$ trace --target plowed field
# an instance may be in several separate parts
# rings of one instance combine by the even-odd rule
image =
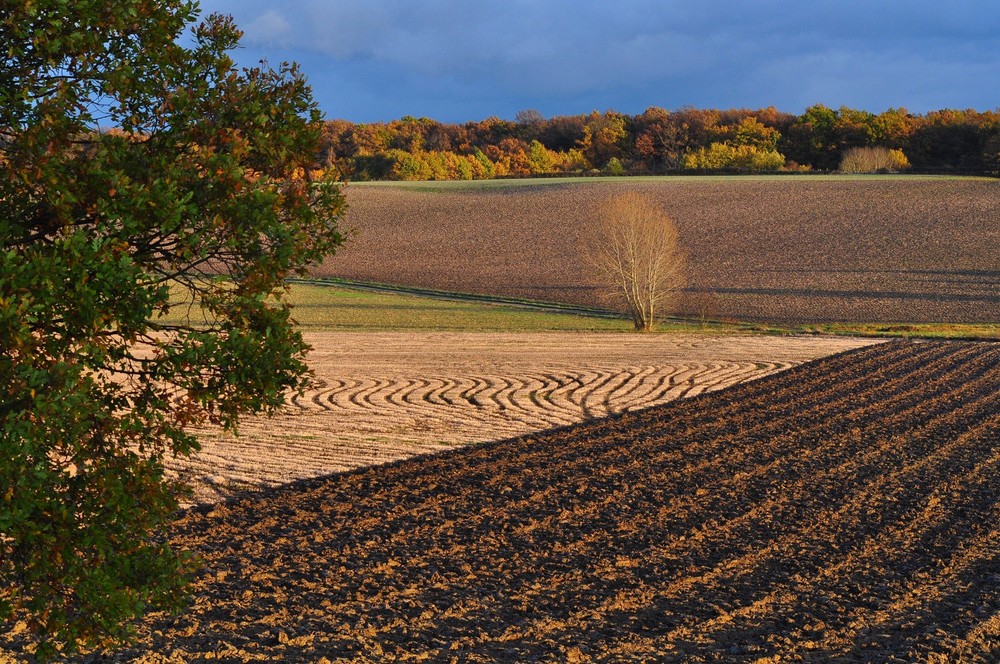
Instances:
[[[216,507],[196,508],[178,523],[172,539],[202,554],[208,562],[189,611],[178,618],[153,618],[142,627],[140,647],[121,655],[118,661],[217,658],[227,661],[632,661],[735,662],[815,661],[997,662],[1000,649],[1000,344],[894,342],[853,350],[718,392],[546,432],[298,483]]]
[[[617,334],[599,333],[306,333],[314,349],[308,358],[316,378],[312,388],[285,408],[276,419],[247,418],[238,439],[215,431],[200,431],[203,449],[192,458],[170,462],[171,471],[182,474],[195,489],[197,501],[213,502],[232,493],[484,441],[496,440],[691,396],[757,378],[819,357],[873,342],[856,338]]]
[[[682,246],[689,255],[689,291],[681,313],[781,322],[927,322],[984,323],[1000,321],[1000,180],[887,178],[836,179],[812,178],[729,179],[676,178],[471,188],[462,183],[442,183],[435,191],[391,185],[347,186],[348,222],[360,231],[352,244],[317,270],[318,275],[596,306],[605,303],[580,249],[598,226],[597,208],[614,193],[628,186],[653,196],[677,222]]]

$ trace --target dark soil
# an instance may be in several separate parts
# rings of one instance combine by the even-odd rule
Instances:
[[[186,514],[177,524],[173,541],[204,556],[206,569],[194,586],[194,603],[180,618],[154,616],[142,625],[140,645],[107,661],[202,661],[414,661],[943,662],[1000,662],[1000,344],[948,342],[894,342],[851,351],[719,392],[566,428],[307,481]]]
[[[803,180],[722,180],[676,178],[665,180],[580,183],[423,191],[392,186],[348,186],[348,223],[360,232],[350,246],[318,268],[316,275],[595,306],[616,306],[603,293],[580,251],[599,225],[597,210],[606,198],[628,186],[655,196],[679,227],[682,244],[689,256],[689,289],[679,308],[686,315],[782,322],[917,322],[988,323],[1000,320],[1000,181],[939,179]]]

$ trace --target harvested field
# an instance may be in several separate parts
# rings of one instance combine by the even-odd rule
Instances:
[[[442,183],[431,190],[391,184],[348,186],[349,222],[361,232],[349,247],[315,271],[318,275],[594,306],[602,302],[593,275],[579,255],[579,246],[595,231],[597,204],[622,187],[636,188],[658,199],[676,222],[690,259],[690,289],[682,311],[690,315],[782,322],[926,322],[979,323],[1000,321],[1000,180],[924,178],[779,178],[676,178],[477,187],[461,183]]]
[[[199,658],[229,661],[646,661],[735,662],[820,661],[997,662],[1000,651],[1000,344],[892,342],[851,351],[718,392],[534,435],[297,483],[230,503],[191,510],[177,524],[172,539],[206,557],[191,609],[178,618],[151,617],[141,628],[141,646],[104,661],[179,662]]]
[[[242,426],[239,439],[209,431],[202,432],[203,450],[192,459],[171,463],[171,470],[184,476],[195,488],[195,499],[208,503],[238,491],[385,462],[465,444],[505,438],[665,402],[728,386],[873,341],[848,338],[543,333],[333,333],[307,333],[314,350],[309,359],[316,376],[314,389],[292,402],[276,420],[251,419]]]

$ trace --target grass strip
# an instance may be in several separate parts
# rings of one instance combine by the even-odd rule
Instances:
[[[293,317],[301,328],[315,331],[372,330],[541,332],[546,331],[586,332],[632,332],[632,323],[623,314],[609,310],[549,302],[331,278],[323,279],[289,279],[289,300],[293,306]],[[837,322],[792,324],[670,317],[660,323],[653,333],[756,334],[784,335],[803,334],[896,338],[1000,341],[1000,323],[967,324],[894,322],[890,323]],[[178,289],[176,307],[157,321],[166,324],[197,323],[198,312],[183,304],[182,294]]]

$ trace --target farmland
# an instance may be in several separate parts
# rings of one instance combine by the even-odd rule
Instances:
[[[169,537],[205,560],[189,609],[177,617],[152,615],[140,625],[138,645],[101,661],[438,661],[829,661],[996,661],[1000,656],[1000,447],[1000,344],[745,334],[747,330],[857,329],[860,321],[876,332],[971,329],[993,337],[1000,319],[996,182],[975,179],[789,178],[652,179],[349,186],[350,222],[360,231],[349,247],[314,272],[319,276],[572,305],[570,314],[538,307],[297,284],[290,288],[316,380],[272,419],[246,418],[239,438],[208,428],[197,431],[204,448],[191,459],[167,461],[168,474],[188,481],[194,489]],[[594,207],[615,187],[636,187],[658,198],[677,220],[690,261],[691,284],[681,308],[688,322],[670,322],[665,334],[626,334],[627,321],[591,316],[590,307],[608,307],[577,252],[595,226]],[[0,636],[0,662],[19,662],[28,641],[23,621]]]
[[[211,430],[201,431],[202,449],[194,458],[168,462],[172,473],[183,476],[194,488],[196,501],[215,501],[232,493],[486,441],[497,440],[640,408],[733,385],[870,342],[850,338],[689,335],[643,335],[596,333],[371,332],[310,332],[306,338],[315,347],[309,361],[316,377],[310,390],[293,400],[275,419],[249,418],[242,424],[239,438]]]
[[[788,176],[753,178],[635,178],[616,180],[555,180],[347,185],[348,223],[359,231],[350,246],[316,270],[316,275],[597,306],[608,306],[579,250],[597,224],[596,208],[608,195],[623,187],[634,187],[656,198],[676,221],[689,261],[689,287],[682,314],[774,322],[987,323],[1000,321],[1000,268],[996,259],[1000,238],[997,202],[1000,198],[1000,181],[983,179]]]
[[[722,391],[540,433],[300,482],[216,506],[193,509],[176,524],[171,538],[207,560],[190,609],[177,618],[151,617],[141,627],[138,647],[108,661],[270,660],[375,662],[402,659],[445,661],[931,661],[994,662],[1000,655],[1000,346],[984,343],[891,341],[831,356]]]

